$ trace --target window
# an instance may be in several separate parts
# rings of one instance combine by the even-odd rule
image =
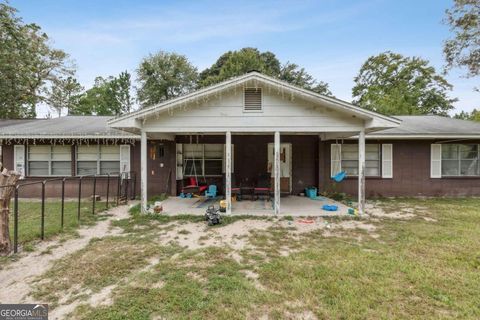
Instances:
[[[86,175],[99,174],[118,173],[120,170],[120,146],[116,145],[81,145],[77,147],[77,175]]]
[[[71,176],[71,146],[35,145],[28,147],[28,175],[33,176]]]
[[[443,144],[441,150],[442,148],[442,176],[480,176],[479,155],[479,145],[475,144]]]
[[[224,144],[184,144],[183,147],[184,171],[183,176],[221,176],[223,172]]]
[[[343,144],[341,147],[341,168],[347,172],[347,176],[358,176],[358,144]],[[365,176],[381,176],[381,166],[380,145],[376,144],[366,144],[365,149]]]
[[[246,88],[244,92],[244,112],[261,112],[262,110],[262,92],[261,88]]]

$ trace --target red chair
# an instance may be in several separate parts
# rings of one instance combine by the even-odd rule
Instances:
[[[198,182],[196,178],[194,177],[188,177],[188,185],[184,186],[181,191],[181,192],[186,193],[190,193],[203,194],[205,190],[209,189],[207,185],[198,185]]]

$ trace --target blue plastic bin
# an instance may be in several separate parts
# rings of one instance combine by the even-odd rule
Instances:
[[[305,194],[308,198],[313,199],[317,197],[317,188],[313,187],[310,187],[305,189]]]

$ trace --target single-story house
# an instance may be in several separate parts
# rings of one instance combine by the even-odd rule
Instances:
[[[226,196],[229,212],[232,206],[230,194],[240,185],[253,187],[266,177],[273,193],[275,213],[280,212],[281,196],[302,193],[306,187],[315,186],[321,191],[332,188],[358,197],[359,209],[363,213],[365,196],[480,196],[480,123],[437,116],[384,116],[338,99],[321,95],[255,72],[251,72],[162,103],[114,118],[99,116],[69,116],[50,119],[8,120],[0,121],[0,138],[4,166],[22,172],[27,180],[43,179],[47,177],[70,176],[133,171],[138,173],[138,185],[143,207],[150,196],[166,192],[177,196],[185,185],[198,182],[217,185],[219,193]],[[342,182],[333,183],[331,177],[344,170],[348,175]]]

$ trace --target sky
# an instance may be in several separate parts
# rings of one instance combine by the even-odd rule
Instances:
[[[442,44],[451,34],[448,27],[442,23],[446,9],[452,6],[452,0],[357,0],[281,1],[208,1],[96,0],[11,0],[10,4],[19,10],[19,15],[27,22],[36,22],[51,38],[53,46],[67,52],[76,63],[78,81],[87,88],[91,87],[96,76],[115,76],[126,69],[135,76],[135,70],[143,57],[161,50],[184,54],[200,71],[213,64],[222,53],[246,47],[255,47],[262,51],[271,51],[283,62],[290,61],[303,67],[317,79],[328,83],[333,94],[340,99],[352,101],[351,90],[354,85],[354,78],[367,58],[385,51],[392,51],[408,56],[419,56],[428,60],[440,72],[443,66]],[[447,75],[447,79],[454,87],[451,96],[458,98],[455,112],[462,110],[469,111],[479,106],[480,94],[472,89],[478,85],[478,79],[465,79],[463,70],[454,70]],[[38,117],[46,116],[47,110],[43,107],[38,110]]]

